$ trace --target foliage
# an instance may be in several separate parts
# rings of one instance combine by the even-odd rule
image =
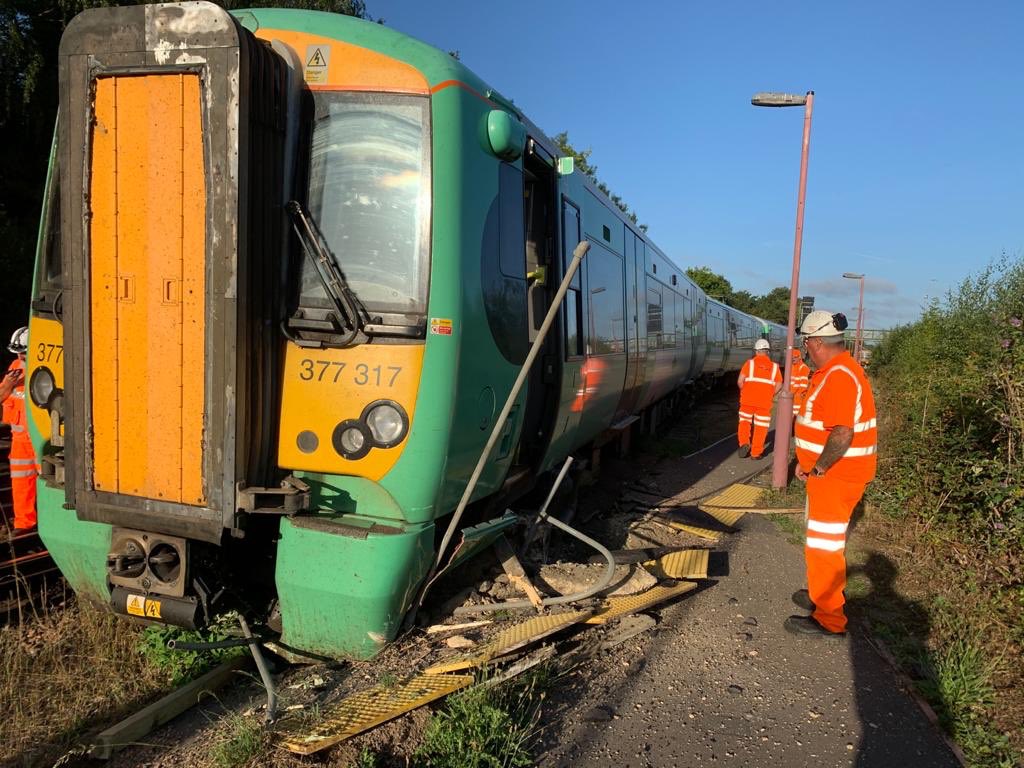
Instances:
[[[568,133],[564,131],[554,136],[554,140],[564,154],[573,158],[575,167],[586,175],[594,182],[598,189],[606,195],[621,211],[627,215],[634,224],[638,221],[637,214],[617,195],[612,193],[605,183],[599,180],[597,176],[597,166],[592,164],[590,160],[592,149],[588,149],[581,151],[576,150],[569,141]],[[648,228],[647,224],[640,224],[639,229],[646,233]]]
[[[548,680],[548,672],[542,668],[508,683],[497,686],[478,685],[449,697],[443,709],[432,717],[413,763],[424,768],[508,768],[535,764],[529,751],[537,726]]]
[[[354,763],[349,764],[348,768],[376,768],[377,764],[377,758],[368,748],[364,746],[357,755]]]
[[[247,764],[262,751],[267,742],[268,735],[263,726],[258,722],[235,713],[230,713],[225,718],[228,728],[226,737],[215,744],[210,753],[212,764],[217,768],[235,768]]]
[[[128,0],[3,0],[0,4],[0,168],[4,169],[0,189],[0,240],[5,246],[0,252],[0,273],[5,277],[0,283],[0,336],[27,320],[38,224],[57,104],[57,57],[59,42],[64,29],[75,15],[88,8],[132,3]],[[262,7],[266,6],[311,9],[367,18],[365,0],[214,0],[226,8]]]
[[[209,629],[202,631],[191,631],[168,625],[151,625],[144,630],[139,639],[138,650],[147,663],[165,677],[173,687],[195,678],[222,662],[247,652],[245,646],[201,651],[169,649],[166,644],[172,639],[178,642],[203,643],[228,639],[230,635],[226,632],[227,620],[220,620]]]
[[[757,296],[745,290],[734,290],[730,281],[722,275],[715,272],[708,266],[689,267],[685,273],[708,295],[742,312],[753,315],[769,321],[784,324],[788,322],[790,295],[790,289],[783,286],[775,287],[763,295]]]

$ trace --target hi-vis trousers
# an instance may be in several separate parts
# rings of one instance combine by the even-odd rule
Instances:
[[[740,403],[737,434],[739,446],[751,445],[751,455],[756,458],[763,454],[765,443],[771,420],[771,402],[767,407],[747,405]]]
[[[809,597],[816,607],[812,617],[827,630],[838,633],[845,631],[847,620],[844,612],[846,577],[845,544],[847,531],[853,511],[863,495],[867,483],[846,481],[811,475],[807,481],[807,529],[805,549]]]
[[[37,524],[36,497],[36,481],[38,470],[32,445],[29,440],[15,436],[12,440],[9,456],[11,482],[14,510],[14,528],[31,528]]]

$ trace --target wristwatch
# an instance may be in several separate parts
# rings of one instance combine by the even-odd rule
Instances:
[[[817,477],[821,477],[825,475],[827,470],[826,470],[816,465],[811,470],[810,474]]]

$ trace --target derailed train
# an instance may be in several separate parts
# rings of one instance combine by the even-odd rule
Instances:
[[[208,2],[89,9],[74,19],[60,43],[60,108],[39,242],[30,328],[29,385],[32,435],[44,469],[39,488],[39,533],[73,588],[123,613],[193,627],[229,606],[256,614],[279,630],[284,646],[331,657],[370,657],[394,636],[432,564],[440,531],[457,504],[577,245],[584,238],[591,245],[475,489],[467,521],[498,520],[472,529],[480,541],[508,524],[501,511],[547,478],[565,456],[650,421],[681,389],[737,369],[763,335],[780,351],[785,330],[711,300],[590,182],[520,110],[450,55],[383,26],[329,13],[268,9],[227,12]]]

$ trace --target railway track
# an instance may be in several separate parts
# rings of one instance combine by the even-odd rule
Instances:
[[[42,595],[47,576],[57,575],[57,568],[36,531],[12,536],[13,512],[9,466],[7,459],[11,441],[5,436],[0,439],[0,509],[4,526],[0,531],[0,555],[0,623],[8,623],[17,617],[18,610],[33,602]]]

